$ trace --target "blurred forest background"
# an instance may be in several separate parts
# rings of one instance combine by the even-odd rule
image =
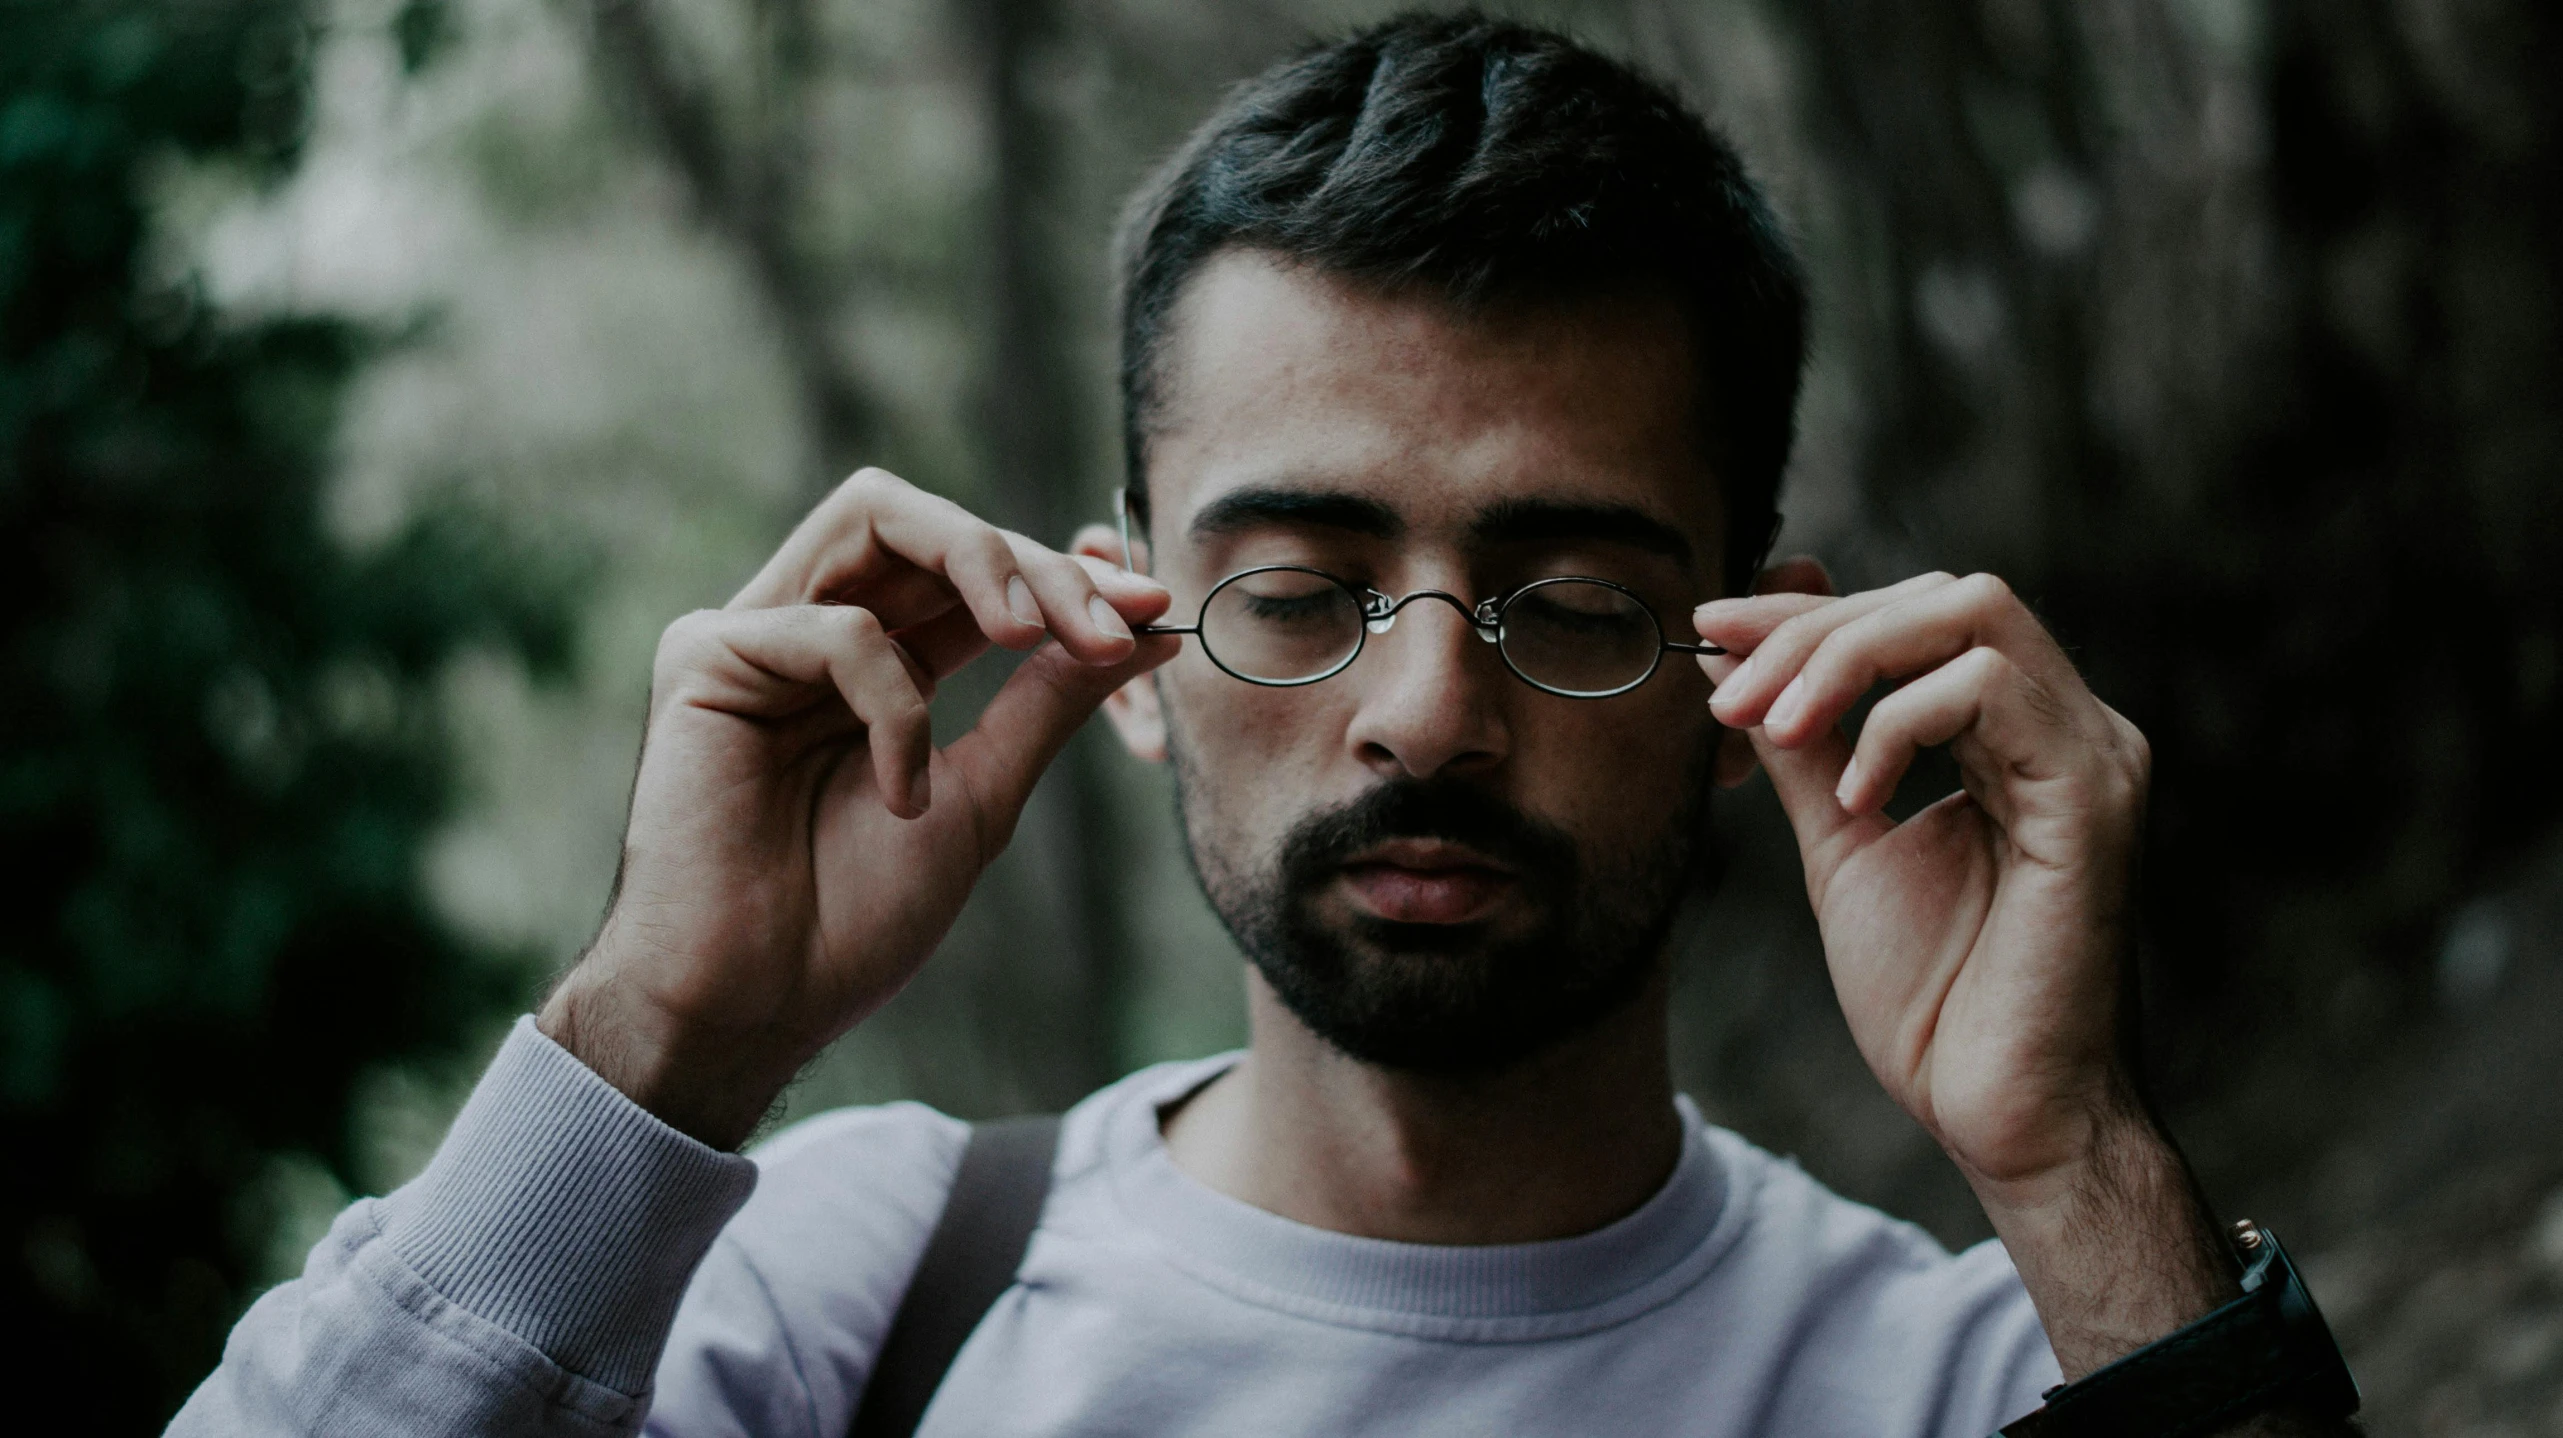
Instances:
[[[828,483],[871,461],[1052,541],[1107,508],[1115,474],[1106,239],[1120,198],[1237,76],[1385,6],[1331,0],[0,0],[0,888],[15,915],[0,951],[0,1294],[18,1391],[77,1403],[83,1431],[152,1432],[211,1363],[238,1307],[285,1275],[348,1196],[394,1186],[420,1164],[497,1036],[589,935],[610,878],[656,631],[684,609],[721,602]],[[1818,285],[1818,350],[1781,540],[1864,586],[1928,567],[1996,569],[2032,598],[2158,750],[2144,961],[2158,1092],[2220,1204],[2285,1232],[2349,1347],[2379,1433],[2563,1435],[2563,323],[2563,14],[2527,0],[1591,0],[1498,8],[1562,26],[1670,78],[1735,135],[1802,240]],[[794,1090],[791,1111],[913,1095],[969,1117],[1062,1105],[1133,1066],[1239,1041],[1237,960],[1175,852],[1166,784],[1090,733],[1061,765],[935,965]],[[1684,920],[1676,1044],[1684,1083],[1716,1117],[1958,1244],[1984,1232],[1962,1185],[1861,1071],[1827,990],[1785,828],[1752,788],[1717,814],[1729,868]]]

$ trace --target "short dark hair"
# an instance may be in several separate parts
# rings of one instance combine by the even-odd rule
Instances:
[[[1250,247],[1395,291],[1425,286],[1466,307],[1502,300],[1548,300],[1658,286],[1683,307],[1702,394],[1702,430],[1725,506],[1725,584],[1742,593],[1777,529],[1777,490],[1792,444],[1806,333],[1806,283],[1777,222],[1731,146],[1664,86],[1559,34],[1466,13],[1405,15],[1307,49],[1237,87],[1141,192],[1120,236],[1123,425],[1132,509],[1145,521],[1147,438],[1164,398],[1160,364],[1173,309],[1186,280],[1218,251]]]

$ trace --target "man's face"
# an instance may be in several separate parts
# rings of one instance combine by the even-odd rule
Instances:
[[[1223,673],[1192,642],[1154,677],[1193,862],[1214,905],[1277,995],[1306,1025],[1352,1056],[1410,1070],[1501,1068],[1634,999],[1653,970],[1700,831],[1714,737],[1705,676],[1679,653],[1635,691],[1601,700],[1559,698],[1524,685],[1452,607],[1428,600],[1406,608],[1343,674],[1300,688],[1257,687]],[[1687,341],[1671,308],[1635,299],[1465,314],[1430,296],[1396,297],[1247,251],[1217,257],[1187,286],[1164,362],[1166,404],[1149,451],[1154,573],[1175,592],[1169,622],[1188,622],[1219,579],[1253,565],[1302,564],[1393,596],[1437,588],[1472,604],[1541,577],[1582,574],[1616,581],[1643,596],[1671,637],[1689,639],[1689,610],[1719,592],[1720,508],[1697,442]],[[1115,706],[1136,747],[1152,748],[1146,694]]]

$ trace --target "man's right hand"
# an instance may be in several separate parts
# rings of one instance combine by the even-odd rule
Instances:
[[[1161,616],[1169,596],[1155,581],[1051,551],[877,470],[863,470],[823,501],[729,606],[680,618],[663,635],[616,891],[596,940],[543,1006],[537,1025],[602,1076],[675,1127],[719,1148],[742,1143],[798,1068],[906,983],[948,930],[981,872],[1004,847],[1038,776],[1105,695],[1177,652],[1171,637],[1134,642],[1129,627]],[[1033,652],[1009,679],[971,732],[937,752],[926,710],[936,684],[993,643]]]

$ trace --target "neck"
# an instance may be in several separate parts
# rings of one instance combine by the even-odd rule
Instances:
[[[1530,1059],[1499,1072],[1460,1076],[1404,1074],[1348,1058],[1301,1024],[1250,968],[1247,977],[1251,1039],[1248,1058],[1168,1115],[1164,1132],[1175,1165],[1199,1183],[1289,1219],[1347,1234],[1419,1243],[1484,1245],[1554,1239],[1592,1231],[1636,1210],[1665,1183],[1678,1160],[1683,1135],[1672,1097],[1666,1034],[1667,979],[1661,967],[1645,991],[1619,1011]]]

